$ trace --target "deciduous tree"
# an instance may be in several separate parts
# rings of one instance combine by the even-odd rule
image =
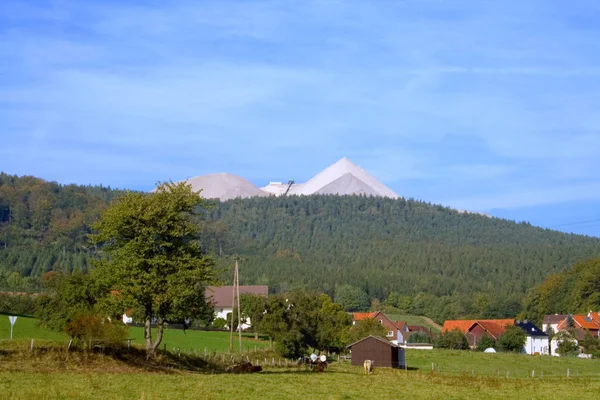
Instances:
[[[202,251],[198,242],[199,224],[195,221],[196,211],[206,205],[205,201],[185,183],[166,183],[159,186],[155,192],[149,194],[129,193],[112,203],[95,226],[96,233],[92,236],[93,243],[101,244],[110,257],[96,263],[97,275],[103,282],[109,282],[121,306],[136,309],[143,315],[145,328],[145,343],[148,356],[154,355],[162,340],[165,322],[178,322],[203,316],[210,310],[204,298],[204,287],[213,282],[213,260]],[[156,325],[156,338],[152,338],[152,324]]]

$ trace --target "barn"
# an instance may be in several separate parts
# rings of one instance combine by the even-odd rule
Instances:
[[[346,347],[351,350],[351,362],[353,366],[363,366],[364,360],[373,360],[375,368],[383,367],[396,368],[404,368],[406,363],[405,360],[405,349],[398,346],[379,336],[368,336]]]

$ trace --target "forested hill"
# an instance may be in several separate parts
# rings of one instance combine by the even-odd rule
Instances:
[[[514,316],[521,308],[521,301],[526,291],[543,280],[549,273],[559,271],[576,261],[600,256],[600,239],[557,232],[475,214],[469,214],[412,200],[349,196],[316,196],[301,196],[240,199],[218,204],[207,212],[208,221],[203,228],[203,243],[216,257],[220,266],[231,266],[231,256],[237,254],[242,258],[241,279],[245,284],[268,284],[272,290],[279,291],[300,286],[321,290],[338,297],[344,292],[368,299],[377,299],[398,312],[426,315],[438,321],[457,316]],[[51,270],[65,271],[89,269],[89,258],[97,256],[85,241],[91,225],[112,200],[123,192],[100,186],[61,185],[30,177],[17,177],[0,173],[0,290],[36,290],[37,279],[30,279]]]
[[[451,209],[412,200],[349,196],[311,196],[307,197],[258,198],[230,201],[219,205],[211,214],[214,223],[209,246],[222,254],[238,253],[244,260],[241,275],[244,283],[266,284],[277,290],[300,286],[318,288],[334,295],[336,285],[348,284],[362,289],[370,297],[384,301],[392,291],[395,296],[387,302],[406,312],[428,315],[439,321],[443,316],[485,315],[492,316],[508,314],[514,317],[520,307],[519,303],[524,293],[552,272],[558,271],[576,261],[600,256],[600,239],[536,228],[526,223],[519,223],[475,214],[461,213]]]
[[[52,270],[62,271],[87,270],[92,251],[88,248],[87,237],[91,225],[107,207],[111,200],[123,193],[108,187],[94,186],[62,185],[29,176],[20,177],[0,173],[0,290],[35,290],[37,286],[37,279],[26,279],[30,276],[38,277],[45,272]]]

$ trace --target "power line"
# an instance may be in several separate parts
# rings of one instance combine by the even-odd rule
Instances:
[[[596,219],[594,220],[582,221],[578,222],[568,223],[550,226],[546,227],[549,228],[553,228],[567,226],[583,224],[591,223],[596,222],[600,222],[600,219]]]

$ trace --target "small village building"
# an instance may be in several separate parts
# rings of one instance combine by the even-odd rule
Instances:
[[[395,323],[388,318],[384,313],[380,311],[374,312],[357,312],[353,313],[353,320],[352,324],[356,325],[357,322],[362,320],[371,319],[375,320],[381,324],[386,330],[386,339],[390,341],[396,341],[398,344],[398,328]]]
[[[352,324],[355,325],[359,321],[369,319],[377,320],[386,330],[386,339],[397,345],[400,344],[406,343],[409,337],[416,332],[424,332],[431,336],[431,330],[422,326],[409,326],[403,321],[393,321],[384,313],[380,311],[373,312],[357,312],[353,313],[353,320]]]
[[[548,355],[550,350],[549,336],[531,322],[527,320],[522,321],[517,321],[515,325],[523,330],[526,334],[526,341],[521,353],[532,355]]]
[[[475,348],[479,342],[484,336],[488,336],[496,340],[504,333],[506,326],[515,325],[515,319],[496,319],[492,320],[446,320],[441,331],[444,333],[457,329],[463,333],[464,333],[468,340],[470,347]]]
[[[566,314],[555,314],[551,315],[545,315],[543,319],[542,328],[543,332],[547,332],[550,327],[554,333],[558,332],[558,325],[566,319],[568,315]]]
[[[224,286],[218,287],[210,286],[205,289],[205,296],[207,300],[210,300],[214,308],[215,318],[222,318],[227,320],[228,314],[233,313],[233,286]],[[268,286],[264,285],[239,285],[239,291],[240,295],[245,294],[250,294],[268,297]],[[242,329],[247,329],[251,326],[251,322],[248,317],[241,325]]]
[[[354,366],[363,366],[365,360],[370,360],[374,361],[374,368],[379,368],[383,367],[390,368],[405,368],[406,364],[405,354],[405,350],[397,345],[381,337],[375,336],[368,336],[346,347],[351,350],[351,364]]]

